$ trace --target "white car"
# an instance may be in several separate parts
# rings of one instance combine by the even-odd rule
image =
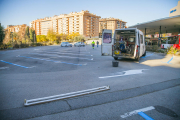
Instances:
[[[73,45],[68,42],[62,42],[61,45],[61,47],[73,47],[71,46]]]
[[[75,47],[79,47],[83,46],[84,47],[85,46],[84,42],[78,42],[74,44]]]

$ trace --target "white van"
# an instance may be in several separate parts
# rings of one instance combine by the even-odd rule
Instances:
[[[119,58],[131,58],[137,60],[142,56],[145,56],[146,54],[145,41],[144,37],[143,32],[139,30],[136,28],[127,28],[125,29],[116,29],[114,32],[113,39],[112,36],[112,30],[108,30],[104,29],[102,34],[102,38],[101,55],[103,56],[108,55],[112,55],[116,61]]]

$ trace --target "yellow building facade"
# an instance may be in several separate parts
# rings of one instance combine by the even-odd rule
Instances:
[[[99,20],[100,16],[95,15],[97,14],[90,13],[87,10],[85,11],[82,10],[81,12],[76,12],[68,14],[62,14],[58,16],[56,15],[52,17],[47,17],[42,19],[38,19],[31,22],[30,23],[30,27],[34,29],[35,30],[37,35],[47,35],[48,30],[51,29],[55,32],[59,34],[63,33],[65,34],[69,34],[74,32],[74,33],[78,32],[80,34],[85,36],[86,37],[98,37],[99,35]]]
[[[102,32],[103,29],[107,29],[112,30],[113,33],[115,29],[121,29],[125,28],[127,22],[123,21],[119,19],[111,18],[103,18],[99,20],[99,33],[103,33]]]

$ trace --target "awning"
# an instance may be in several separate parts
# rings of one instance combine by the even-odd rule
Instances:
[[[157,31],[159,34],[160,25],[161,27],[161,32],[164,33],[172,33],[176,32],[180,33],[180,15],[177,16],[169,17],[155,20],[139,24],[132,26],[128,27],[131,28],[135,28],[140,29],[145,35],[145,27],[146,29],[146,35],[149,34],[155,34]]]

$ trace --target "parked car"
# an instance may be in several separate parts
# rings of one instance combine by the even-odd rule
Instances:
[[[71,46],[73,45],[68,42],[62,42],[61,45],[61,47],[73,47]]]
[[[72,44],[68,43],[68,47],[72,47]]]
[[[78,42],[74,44],[75,47],[79,47],[83,46],[84,47],[85,46],[84,42]]]

